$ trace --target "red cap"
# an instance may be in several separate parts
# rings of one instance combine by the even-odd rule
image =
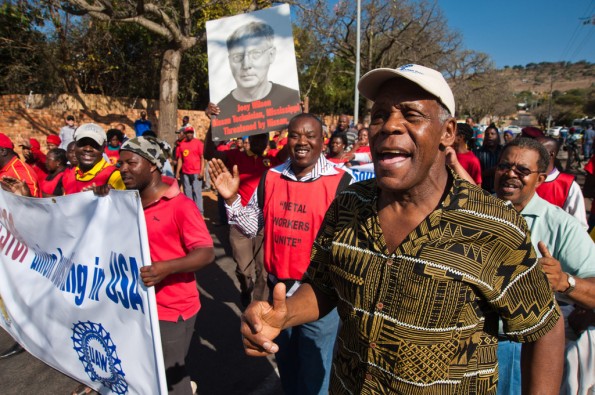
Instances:
[[[0,148],[13,149],[14,149],[14,145],[10,138],[6,135],[2,133],[0,133]]]
[[[59,145],[61,144],[61,140],[59,136],[52,134],[51,134],[47,136],[46,141],[46,142],[50,144]]]
[[[522,137],[534,138],[543,137],[545,136],[543,132],[539,128],[531,126],[529,126],[522,129],[522,134],[521,132]]]
[[[192,126],[186,126],[184,129],[184,133],[188,133],[190,132],[194,133],[195,130],[194,129]]]
[[[31,149],[34,150],[40,150],[41,146],[39,142],[39,141],[34,138],[30,138],[29,140]]]

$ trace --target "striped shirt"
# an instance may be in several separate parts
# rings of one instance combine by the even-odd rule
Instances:
[[[311,262],[305,279],[336,303],[342,323],[338,337],[330,388],[332,394],[496,394],[498,373],[496,353],[498,317],[502,318],[506,335],[516,341],[533,341],[547,333],[557,323],[559,312],[547,279],[537,259],[525,222],[514,209],[467,182],[453,176],[452,186],[440,206],[421,222],[394,251],[388,251],[378,217],[376,179],[355,183],[337,196],[328,211],[313,248]]]

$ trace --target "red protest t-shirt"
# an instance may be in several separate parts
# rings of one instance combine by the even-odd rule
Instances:
[[[38,183],[40,187],[41,188],[46,179],[48,175],[44,169],[37,163],[30,167],[36,172]]]
[[[481,170],[481,166],[479,160],[471,150],[466,153],[457,153],[456,155],[458,160],[461,165],[469,174],[476,183],[476,184],[481,186],[482,181]]]
[[[285,145],[287,145],[288,138],[287,137],[283,137],[285,138],[279,139],[277,141],[277,149],[281,150]]]
[[[281,163],[276,157],[268,156],[258,156],[250,151],[230,150],[226,152],[227,163],[226,164],[230,170],[237,164],[240,177],[240,183],[238,193],[240,196],[242,205],[246,205],[257,187],[263,173],[268,169],[276,166]]]
[[[0,179],[5,176],[14,178],[25,181],[30,190],[31,196],[36,197],[42,197],[36,172],[28,165],[23,162],[16,156],[0,170]]]
[[[116,165],[119,159],[119,149],[120,147],[115,148],[117,149],[112,149],[111,150],[109,146],[104,147],[104,152],[108,159],[109,164],[114,165]]]
[[[203,156],[204,150],[204,146],[202,142],[196,138],[191,139],[193,140],[188,141],[184,140],[179,143],[178,148],[179,156],[182,160],[182,167],[181,172],[187,174],[200,174],[201,170],[201,159]]]
[[[587,172],[592,175],[595,175],[595,155],[593,155],[583,169]]]
[[[592,155],[590,159],[586,165],[585,164],[584,170],[588,173],[592,175],[595,175],[595,155]],[[595,204],[592,204],[590,213],[595,216]]]
[[[191,251],[197,248],[208,248],[213,247],[213,242],[205,223],[195,203],[180,192],[177,182],[172,178],[163,176],[162,180],[170,186],[167,192],[157,201],[144,208],[144,213],[146,222],[151,260],[155,262],[175,259],[185,256]],[[196,314],[200,309],[200,302],[194,273],[175,273],[168,276],[155,286],[158,315],[159,320],[176,322],[181,315],[185,320]]]

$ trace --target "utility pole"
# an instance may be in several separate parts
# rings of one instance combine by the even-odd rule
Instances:
[[[361,0],[357,0],[357,5],[356,40],[356,62],[355,73],[354,106],[354,125],[356,125],[359,120],[359,92],[357,87],[360,77],[360,39],[361,41],[360,32],[361,8]]]
[[[552,104],[553,84],[553,77],[550,73],[550,83],[549,100],[548,111],[547,126],[547,130],[549,130],[551,126],[551,122],[552,118],[551,114],[552,110]]]

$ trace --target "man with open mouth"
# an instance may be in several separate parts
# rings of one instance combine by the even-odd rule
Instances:
[[[304,274],[310,263],[311,248],[328,207],[338,193],[352,181],[351,175],[326,159],[322,154],[323,142],[322,123],[315,115],[304,113],[291,118],[288,128],[288,160],[282,164],[266,171],[247,205],[243,207],[239,195],[240,175],[237,164],[229,171],[220,159],[211,160],[209,168],[211,178],[219,193],[225,199],[228,217],[247,237],[255,238],[262,228],[263,232],[264,267],[267,273],[270,289],[281,284],[283,288],[276,287],[277,297],[294,294],[301,287]],[[284,328],[277,340],[283,349],[276,355],[279,372],[284,393],[288,395],[327,394],[334,346],[339,322],[337,309],[330,309],[324,317]],[[264,304],[268,306],[268,302],[253,302],[251,306]]]
[[[584,312],[595,308],[595,245],[579,221],[561,208],[550,203],[538,196],[536,190],[546,179],[550,155],[546,147],[539,141],[519,136],[504,147],[495,171],[495,189],[498,197],[509,202],[525,219],[530,230],[532,242],[552,288],[555,292],[563,313],[571,325],[567,327],[566,338],[573,342],[583,330],[577,329],[578,325],[572,325]],[[498,347],[498,359],[500,366],[507,366],[507,370],[502,368],[498,393],[503,395],[521,392],[521,374],[520,345],[501,337]],[[572,358],[566,360],[571,369],[566,369],[562,393],[583,393],[579,386],[584,389],[595,386],[595,378],[590,374],[580,374],[579,363],[571,363]],[[584,361],[592,360],[595,356],[587,352],[591,347],[587,339],[585,344],[577,343],[576,347],[581,347]],[[577,354],[570,342],[566,350],[567,355]],[[589,336],[583,336],[581,342]]]
[[[260,356],[281,351],[284,345],[272,342],[282,329],[319,319],[336,307],[341,319],[331,374],[330,392],[334,394],[352,393],[431,394],[459,393],[496,394],[498,378],[498,362],[496,357],[498,317],[503,320],[505,336],[527,344],[523,348],[525,367],[523,385],[532,393],[557,394],[562,374],[564,343],[563,323],[546,276],[537,261],[526,224],[513,208],[459,177],[446,167],[445,149],[454,142],[456,132],[455,103],[450,87],[438,71],[411,63],[394,69],[375,69],[363,76],[358,85],[361,94],[374,102],[371,113],[370,143],[376,178],[353,184],[340,194],[330,206],[313,246],[310,263],[302,285],[292,296],[286,298],[284,283],[274,287],[272,304],[256,301],[244,312],[241,330],[247,355]]]

